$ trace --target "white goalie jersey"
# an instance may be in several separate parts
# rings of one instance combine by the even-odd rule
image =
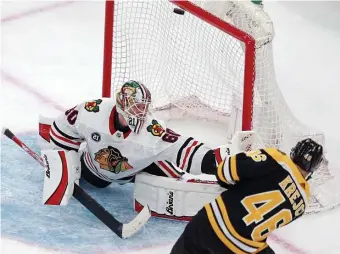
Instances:
[[[54,120],[52,124],[48,135],[42,136],[53,145],[53,149],[73,150],[78,151],[82,143],[86,142],[86,147],[83,153],[85,164],[95,175],[104,180],[111,182],[134,175],[152,163],[158,161],[169,161],[176,165],[181,169],[192,174],[201,174],[201,169],[202,161],[205,155],[210,149],[202,143],[190,137],[184,137],[164,127],[163,123],[149,115],[138,134],[129,130],[123,132],[116,129],[117,113],[114,99],[102,99],[84,102],[69,110]]]

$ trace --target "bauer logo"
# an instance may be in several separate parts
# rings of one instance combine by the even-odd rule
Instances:
[[[50,178],[50,168],[48,160],[46,155],[42,156],[44,157],[46,172],[45,173],[48,178]]]
[[[92,141],[93,140],[96,142],[100,142],[101,138],[100,134],[97,132],[95,132],[91,134]]]
[[[167,194],[168,198],[168,200],[166,204],[166,211],[169,215],[173,215],[173,201],[174,195],[173,191],[169,191]]]

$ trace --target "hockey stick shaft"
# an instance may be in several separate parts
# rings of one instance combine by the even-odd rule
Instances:
[[[121,238],[125,238],[130,236],[137,232],[139,228],[145,224],[147,220],[140,218],[140,224],[137,219],[136,223],[140,226],[129,229],[130,234],[126,236],[123,235],[123,228],[125,225],[114,218],[114,216],[110,213],[80,187],[76,184],[74,184],[74,188],[73,197],[75,198],[93,214],[108,227],[117,235]],[[7,137],[17,144],[19,146],[28,154],[36,160],[40,165],[44,167],[44,164],[42,158],[32,150],[16,136],[8,129],[4,128],[2,132]]]
[[[27,147],[25,143],[24,143],[18,138],[8,129],[4,129],[3,132],[3,134],[14,142],[21,147],[24,151],[36,160],[40,165],[44,167],[44,164],[42,158],[33,151],[28,147]]]

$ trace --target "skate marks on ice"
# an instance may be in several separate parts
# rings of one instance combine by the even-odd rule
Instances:
[[[131,238],[123,240],[119,238],[73,198],[67,207],[49,206],[42,205],[43,173],[40,166],[9,140],[1,138],[1,231],[2,237],[25,242],[30,245],[56,250],[61,252],[84,253],[124,253],[143,248],[154,247],[176,241],[187,223],[151,218],[144,228]],[[123,222],[132,220],[136,214],[133,208],[133,184],[124,185],[112,184],[107,189],[97,189],[81,181],[81,186],[118,219]],[[36,142],[36,134],[30,134],[19,137],[35,151],[39,152]]]

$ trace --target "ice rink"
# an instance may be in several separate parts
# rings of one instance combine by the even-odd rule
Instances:
[[[7,126],[37,152],[36,138],[38,115],[54,116],[84,100],[98,99],[101,95],[104,15],[104,2],[85,2],[75,1],[59,2],[10,1],[1,3],[1,126]],[[42,171],[37,163],[26,155],[12,142],[2,137],[1,142],[1,253],[100,253],[145,253],[169,253],[172,245],[184,229],[185,223],[152,218],[140,233],[126,240],[121,240],[112,233],[77,202],[73,200],[68,207],[44,207],[41,203],[43,176]],[[296,117],[306,124],[325,132],[327,155],[334,169],[340,170],[337,153],[340,140],[339,126],[340,108],[339,92],[340,68],[340,2],[281,2],[265,1],[265,9],[273,20],[276,34],[274,41],[274,57],[277,80],[284,97]],[[340,245],[338,233],[340,226],[340,208],[334,210],[314,215],[306,216],[286,227],[277,231],[269,239],[269,243],[277,253],[318,254],[340,254]],[[136,215],[132,208],[132,185],[112,185],[106,189],[95,189],[84,183],[84,188],[120,220],[128,221]],[[184,132],[190,132],[188,127]]]

